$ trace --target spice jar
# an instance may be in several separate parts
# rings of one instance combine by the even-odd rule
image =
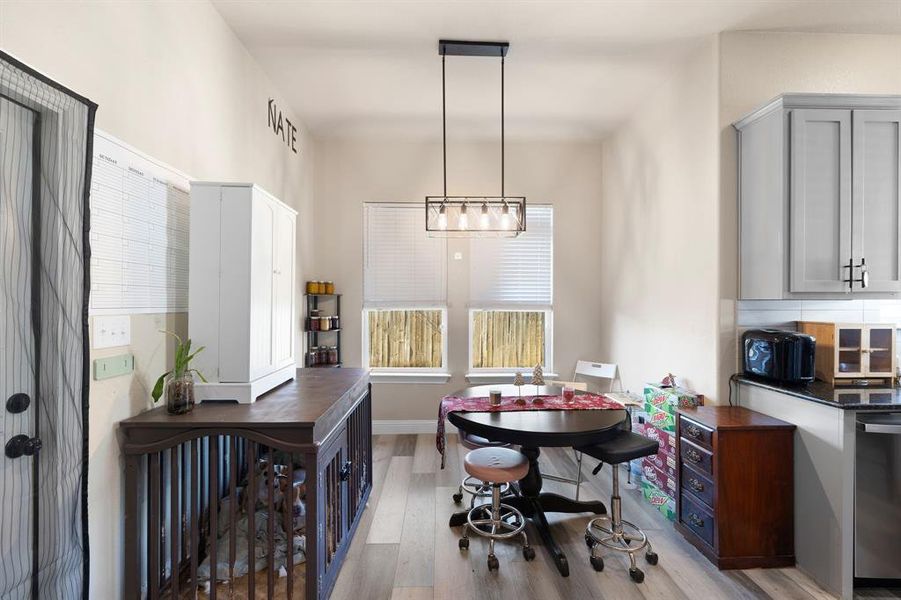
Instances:
[[[331,295],[335,293],[335,287],[333,282],[331,281],[327,281],[325,282],[324,283],[324,291],[320,293]]]
[[[307,366],[311,367],[316,365],[318,361],[318,348],[314,346],[308,351],[306,360],[307,362]]]
[[[318,310],[310,310],[311,315],[308,319],[308,331],[319,331],[321,328],[321,318]]]
[[[331,329],[331,317],[327,316],[320,317],[320,331],[327,331]]]
[[[328,359],[329,353],[328,347],[324,346],[320,346],[318,349],[318,355],[317,360],[318,364],[328,364]]]
[[[317,289],[317,282],[311,281],[307,281],[306,284],[306,290],[307,294],[315,294]]]
[[[330,346],[328,353],[329,364],[335,365],[338,364],[338,351],[337,346]]]
[[[332,316],[330,325],[331,329],[338,329],[340,328],[340,324],[339,317],[337,316]]]

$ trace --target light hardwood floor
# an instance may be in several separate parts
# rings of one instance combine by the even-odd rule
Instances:
[[[599,574],[590,567],[583,534],[588,515],[549,515],[557,539],[569,557],[570,577],[560,577],[533,530],[527,530],[538,555],[533,562],[525,562],[516,543],[499,543],[496,551],[500,561],[499,572],[487,572],[487,542],[474,537],[468,552],[458,550],[459,528],[448,528],[448,517],[459,508],[450,499],[460,481],[463,450],[454,436],[448,436],[447,468],[441,470],[432,435],[377,435],[374,441],[374,489],[331,598],[336,600],[507,599],[521,600],[626,599],[679,599],[704,600],[716,598],[822,600],[834,598],[796,568],[720,572],[678,534],[661,514],[639,499],[637,490],[623,490],[623,516],[646,529],[660,558],[659,566],[640,565],[647,575],[643,584],[635,585],[627,575],[628,561],[618,556],[607,557],[605,570]],[[543,471],[572,476],[576,469],[571,450],[543,450],[541,460]],[[583,498],[608,500],[610,493],[609,466],[597,477],[590,476],[593,460],[583,466],[587,479],[582,489]],[[900,590],[874,590],[859,594],[861,598],[901,599]],[[572,486],[545,481],[545,489],[571,493]]]

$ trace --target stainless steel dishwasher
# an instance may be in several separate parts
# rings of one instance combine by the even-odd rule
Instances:
[[[901,494],[901,412],[881,413],[861,413],[857,414],[855,470],[855,578],[864,583],[868,580],[895,580],[901,583]]]

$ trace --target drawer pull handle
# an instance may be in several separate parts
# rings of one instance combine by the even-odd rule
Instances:
[[[702,434],[702,430],[698,426],[692,425],[688,425],[686,429],[688,435],[695,439],[700,439]]]
[[[702,458],[701,453],[696,450],[690,448],[686,450],[686,455],[688,459],[695,463],[700,463]]]
[[[700,528],[704,527],[704,520],[700,518],[697,514],[691,513],[689,516],[689,520],[691,524],[695,526]]]
[[[688,484],[694,491],[699,492],[703,491],[705,487],[700,481],[695,478],[690,478]]]

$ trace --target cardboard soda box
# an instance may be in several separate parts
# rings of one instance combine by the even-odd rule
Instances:
[[[678,463],[675,456],[673,456],[658,452],[658,454],[644,457],[642,461],[647,464],[653,466],[662,472],[674,478],[676,477]]]
[[[642,458],[642,474],[649,482],[653,483],[666,493],[674,497],[677,489],[675,469],[670,469],[663,465],[663,469],[657,461],[658,457],[653,456]]]
[[[647,423],[657,429],[669,433],[675,433],[675,418],[674,414],[661,409],[654,408],[653,406],[646,406],[647,418]]]
[[[656,508],[670,521],[675,521],[676,517],[676,513],[675,500],[654,484],[643,477],[641,486],[644,499],[650,504]]]
[[[645,408],[649,413],[651,408],[665,411],[671,415],[675,415],[676,409],[681,408],[692,408],[703,404],[703,396],[694,393],[684,389],[676,387],[664,387],[659,384],[649,384],[645,385],[644,392]]]
[[[658,441],[660,448],[659,452],[674,456],[676,452],[676,437],[673,433],[665,431],[646,422],[639,425],[637,432],[651,440]]]

